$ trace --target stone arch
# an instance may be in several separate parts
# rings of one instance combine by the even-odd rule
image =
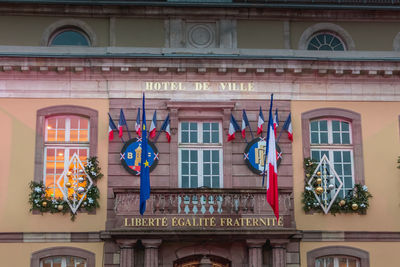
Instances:
[[[31,259],[31,263],[30,267],[39,267],[40,265],[40,260],[44,258],[55,256],[73,256],[82,258],[86,259],[87,263],[87,267],[95,267],[95,254],[89,251],[80,248],[70,247],[51,247],[53,248],[48,248],[37,251],[32,253]]]
[[[315,262],[317,258],[325,256],[333,256],[337,255],[350,256],[357,258],[360,260],[360,267],[368,267],[370,266],[369,261],[369,253],[366,251],[357,248],[345,246],[325,246],[327,247],[323,247],[312,250],[308,252],[307,253],[307,267],[313,267],[315,266]]]

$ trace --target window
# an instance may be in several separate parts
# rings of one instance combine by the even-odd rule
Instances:
[[[360,261],[356,258],[352,257],[340,256],[331,256],[327,257],[321,257],[315,260],[315,267],[360,267]]]
[[[361,120],[360,114],[347,110],[335,108],[322,108],[309,111],[302,114],[303,144],[303,155],[305,158],[310,157],[319,161],[323,155],[327,155],[330,162],[334,164],[335,170],[344,183],[344,190],[341,191],[339,196],[343,197],[346,192],[356,183],[364,183],[364,175],[362,145]]]
[[[338,25],[331,23],[317,23],[307,28],[302,34],[299,40],[298,49],[303,50],[309,50],[332,51],[355,50],[355,43],[351,36],[345,29]]]
[[[331,33],[321,32],[323,33],[318,33],[313,36],[310,40],[307,47],[307,50],[315,50],[334,51],[342,51],[346,50],[345,47],[344,42],[337,36]]]
[[[84,165],[89,155],[89,120],[88,118],[71,115],[53,116],[46,118],[45,127],[45,132],[44,155],[45,160],[44,175],[44,183],[49,189],[52,195],[62,198],[62,194],[57,185],[57,181],[72,157],[76,153]]]
[[[40,267],[85,267],[87,266],[86,261],[85,259],[77,257],[69,256],[57,256],[55,257],[49,257],[41,260],[40,263]]]
[[[369,267],[369,252],[356,248],[344,246],[328,246],[315,249],[307,252],[307,267]]]
[[[90,46],[90,42],[88,37],[81,31],[77,29],[69,28],[67,28],[60,31],[53,35],[50,42],[50,46],[57,46],[61,45],[68,46]]]
[[[181,121],[179,127],[179,172],[179,187],[186,188],[196,188],[200,187],[215,188],[219,188],[223,186],[222,173],[223,168],[222,163],[222,137],[221,122],[203,122]]]
[[[44,31],[42,35],[41,42],[41,46],[58,46],[62,45],[65,46],[97,46],[97,38],[96,34],[93,30],[89,24],[82,20],[76,19],[61,19],[49,25]]]
[[[352,189],[354,185],[353,172],[353,150],[351,138],[350,122],[338,119],[322,119],[318,120],[314,120],[310,122],[310,128],[311,158],[319,162],[324,154],[327,156],[329,160],[334,166],[336,172],[339,176],[343,183],[343,187],[339,193],[340,197],[344,198]]]
[[[32,253],[31,259],[31,263],[30,267],[95,267],[95,254],[89,251],[83,249],[71,247],[54,247],[52,248],[48,248]]]
[[[57,188],[56,182],[59,176],[63,171],[66,163],[76,152],[81,161],[85,161],[87,157],[97,155],[97,136],[98,112],[90,108],[68,105],[64,106],[54,106],[45,108],[38,110],[36,128],[37,133],[36,140],[35,167],[35,174],[34,178],[36,182],[42,181],[53,191],[50,193],[57,197],[61,197],[61,193]]]

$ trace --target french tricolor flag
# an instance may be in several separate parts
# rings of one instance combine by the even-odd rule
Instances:
[[[290,112],[283,126],[283,130],[286,130],[288,134],[288,138],[292,143],[293,141],[293,134],[291,118],[291,114]]]
[[[169,113],[163,123],[162,128],[161,126],[161,131],[165,131],[167,140],[168,140],[169,143],[171,140],[170,124],[170,120]]]
[[[121,139],[123,135],[123,126],[127,127],[127,124],[124,114],[122,107],[120,110],[120,116],[118,124],[119,136]]]
[[[114,135],[113,131],[116,130],[117,130],[117,128],[113,120],[112,119],[110,114],[108,114],[109,116],[109,141],[110,141],[114,139]]]
[[[264,119],[261,107],[260,107],[258,119],[257,129],[257,133],[258,135],[262,133],[263,129]]]
[[[233,116],[233,114],[231,114],[231,116],[229,128],[228,137],[227,141],[230,141],[235,139],[235,133],[236,131],[240,131],[240,128],[235,119]]]
[[[135,130],[138,136],[140,137],[141,135],[140,117],[140,108],[138,108],[137,117],[135,124]]]
[[[242,122],[241,129],[242,137],[245,138],[245,131],[247,126],[249,126],[249,123],[245,109],[243,109],[242,118]]]
[[[153,116],[149,132],[149,136],[150,138],[154,138],[156,136],[157,120],[157,111],[155,110],[153,114]]]
[[[267,189],[267,201],[270,205],[275,215],[277,220],[279,219],[279,204],[278,189],[278,185],[277,178],[278,180],[277,168],[276,137],[275,139],[273,120],[272,111],[273,99],[273,95],[271,95],[271,101],[269,113],[269,117],[267,133],[266,144],[266,155],[264,159],[264,163],[263,182],[266,175],[267,179],[266,185]]]
[[[279,125],[278,113],[278,109],[276,107],[276,109],[273,121],[274,130],[275,138],[277,137],[277,129]]]

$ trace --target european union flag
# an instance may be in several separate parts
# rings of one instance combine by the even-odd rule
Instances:
[[[146,115],[145,108],[145,97],[143,93],[143,100],[142,131],[141,154],[140,177],[140,214],[143,215],[146,209],[146,200],[149,199],[150,195],[150,179],[149,172],[150,174],[149,168],[150,168],[148,160],[147,141]]]

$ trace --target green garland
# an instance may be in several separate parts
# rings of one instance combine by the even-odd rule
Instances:
[[[334,215],[337,213],[352,213],[365,214],[369,206],[369,200],[372,196],[368,190],[367,186],[359,184],[355,184],[353,189],[347,194],[345,198],[337,197],[331,207],[329,212]],[[316,184],[313,184],[313,187],[308,186],[308,181],[314,172],[318,164],[318,163],[309,158],[304,159],[305,179],[305,184],[304,191],[302,194],[303,211],[308,212],[323,212],[322,208],[317,200],[313,191],[315,190]]]
[[[64,213],[71,212],[71,219],[74,220],[76,215],[71,210],[67,202],[62,198],[57,198],[50,196],[46,193],[48,188],[46,188],[42,181],[40,182],[31,181],[29,185],[31,192],[29,196],[30,211],[36,210],[41,212],[60,213],[66,214]],[[100,192],[96,185],[96,182],[103,177],[99,163],[96,157],[88,158],[88,162],[85,166],[86,173],[90,176],[94,183],[91,188],[87,192],[86,197],[79,208],[79,210],[85,210],[89,212],[93,211],[100,206],[98,200],[100,196]]]

